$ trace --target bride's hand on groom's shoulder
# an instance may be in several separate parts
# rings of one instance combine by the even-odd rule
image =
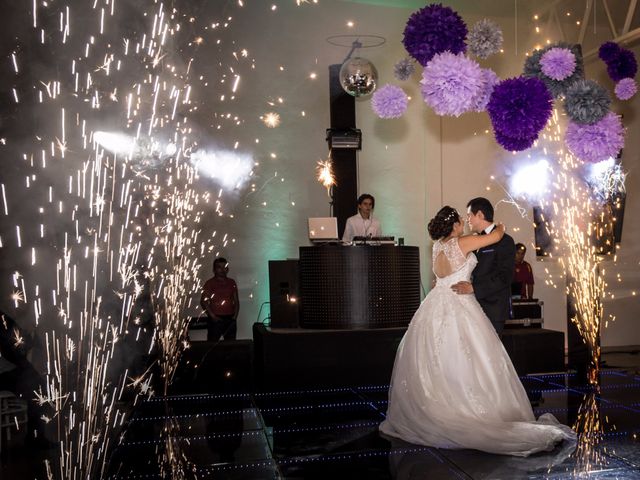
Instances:
[[[496,229],[495,229],[498,233],[501,239],[504,235],[506,230],[506,226],[502,223],[497,223],[496,225]]]

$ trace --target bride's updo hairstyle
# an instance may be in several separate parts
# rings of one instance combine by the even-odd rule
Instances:
[[[443,206],[438,212],[434,218],[429,221],[428,230],[430,236],[434,241],[449,236],[453,229],[454,224],[460,221],[460,216],[456,210],[449,206]]]

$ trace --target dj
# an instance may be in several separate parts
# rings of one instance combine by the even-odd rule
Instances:
[[[372,215],[375,205],[375,200],[373,196],[369,194],[361,194],[357,201],[358,205],[358,214],[348,218],[346,224],[344,234],[342,240],[346,243],[352,242],[354,237],[378,237],[382,236],[381,223]]]

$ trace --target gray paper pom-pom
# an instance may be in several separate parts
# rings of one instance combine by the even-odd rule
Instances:
[[[472,26],[467,38],[468,48],[470,53],[482,59],[485,59],[494,54],[500,51],[503,41],[503,35],[499,26],[491,20],[483,19]]]
[[[564,107],[567,114],[574,123],[591,125],[601,120],[608,113],[611,102],[610,96],[607,90],[592,80],[581,80],[576,82],[567,90],[564,103]]]
[[[563,42],[560,42],[550,45],[540,50],[535,51],[526,59],[524,67],[523,76],[528,77],[535,77],[541,79],[555,98],[565,94],[567,90],[572,84],[578,80],[584,79],[584,65],[580,47],[579,45],[573,45]],[[569,76],[561,80],[554,80],[543,73],[540,61],[542,56],[553,48],[565,48],[570,50],[575,56],[576,63],[574,72]]]
[[[415,71],[415,66],[413,60],[410,58],[404,58],[396,63],[394,66],[394,74],[395,78],[401,81],[407,80]]]

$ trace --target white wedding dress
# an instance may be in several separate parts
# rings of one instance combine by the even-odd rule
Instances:
[[[522,456],[527,456],[536,452],[552,450],[562,439],[575,442],[575,433],[568,427],[561,424],[551,414],[544,414],[536,421],[525,391],[500,339],[474,296],[457,294],[449,287],[460,281],[469,281],[477,260],[473,253],[465,257],[459,247],[457,237],[444,242],[438,241],[433,246],[433,263],[441,252],[445,256],[453,273],[440,278],[417,310],[398,348],[391,383],[387,416],[380,426],[380,432],[417,444],[450,449],[470,448],[492,453]]]

